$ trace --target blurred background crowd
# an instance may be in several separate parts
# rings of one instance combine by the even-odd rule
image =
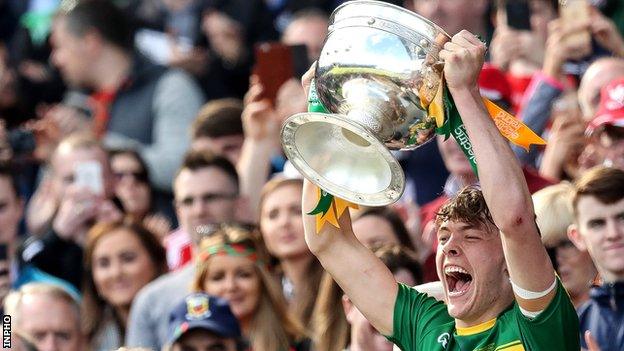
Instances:
[[[303,45],[306,54],[295,63],[306,68],[319,57],[331,13],[343,0],[0,0],[0,299],[13,319],[14,348],[26,350],[114,350],[122,346],[182,350],[392,350],[392,345],[372,328],[314,257],[305,245],[301,215],[302,180],[280,151],[279,132],[281,124],[290,115],[307,110],[307,99],[296,74],[270,93],[254,67],[261,42]],[[598,265],[612,266],[617,263],[601,261],[599,248],[575,247],[567,237],[567,227],[575,221],[570,199],[574,181],[596,165],[624,169],[624,2],[616,0],[589,0],[587,11],[571,20],[563,8],[574,1],[528,0],[523,8],[512,0],[388,0],[425,16],[453,35],[464,28],[488,41],[487,62],[478,81],[482,94],[507,109],[548,141],[548,146],[516,151],[534,199],[541,236],[576,307],[593,298],[589,288],[602,283]],[[434,262],[436,243],[435,214],[442,204],[462,188],[478,181],[456,141],[439,139],[412,152],[396,152],[407,176],[408,187],[400,202],[385,208],[362,208],[354,216],[354,234],[388,265],[398,281],[413,285],[437,281]],[[624,287],[613,285],[611,300],[621,320],[624,309]],[[624,218],[608,233],[624,246]]]

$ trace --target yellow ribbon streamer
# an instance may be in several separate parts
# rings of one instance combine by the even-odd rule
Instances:
[[[445,117],[445,111],[443,99],[444,93],[444,84],[440,83],[433,99],[427,107],[429,116],[433,116],[435,119],[437,128],[441,128],[444,123]]]
[[[338,220],[342,215],[347,208],[359,209],[359,205],[352,203],[340,198],[334,196],[334,199],[333,199],[329,209],[325,214],[316,214],[316,233],[318,234],[326,223],[330,224],[337,228],[340,228]],[[321,196],[321,189],[317,187],[317,194],[319,200]]]
[[[542,145],[547,144],[541,137],[536,134],[520,120],[497,105],[488,99],[482,98],[490,116],[494,121],[497,128],[505,138],[528,151],[531,144]],[[428,106],[426,106],[429,115],[434,117],[436,121],[436,125],[439,129],[444,123],[445,119],[445,112],[443,100],[443,94],[444,84],[439,84],[436,94]]]

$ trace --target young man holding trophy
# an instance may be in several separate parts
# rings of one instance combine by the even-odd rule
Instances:
[[[543,245],[535,222],[532,201],[518,161],[488,113],[479,92],[477,81],[483,62],[486,47],[477,37],[466,31],[461,31],[445,44],[438,55],[444,63],[444,75],[447,87],[462,118],[476,158],[481,188],[466,188],[442,208],[436,220],[439,245],[436,260],[437,272],[444,290],[444,303],[396,282],[391,273],[380,260],[357,240],[353,233],[348,210],[339,219],[339,229],[327,224],[317,233],[315,216],[305,214],[313,209],[318,199],[317,189],[306,180],[303,198],[303,207],[306,242],[312,251],[349,297],[375,328],[404,350],[579,350],[578,321],[574,307],[556,275],[551,262]],[[312,69],[303,79],[304,86],[309,86],[312,76]]]

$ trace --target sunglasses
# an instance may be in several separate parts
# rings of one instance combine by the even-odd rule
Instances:
[[[148,181],[146,172],[134,172],[129,171],[125,172],[114,172],[114,175],[117,181],[121,180],[127,177],[130,178],[134,179],[136,181],[143,183],[147,183]]]

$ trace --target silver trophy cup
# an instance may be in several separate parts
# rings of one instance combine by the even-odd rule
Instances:
[[[426,19],[403,8],[378,1],[361,0],[348,2],[337,8],[331,16],[329,30],[315,73],[315,82],[319,100],[330,113],[302,113],[291,116],[283,125],[281,135],[284,152],[291,162],[304,176],[329,193],[354,203],[369,206],[383,206],[394,202],[400,198],[405,188],[405,176],[399,164],[390,151],[414,149],[434,139],[436,124],[435,119],[427,114],[426,108],[433,99],[442,81],[442,67],[437,56],[442,47],[450,38],[442,29]]]

